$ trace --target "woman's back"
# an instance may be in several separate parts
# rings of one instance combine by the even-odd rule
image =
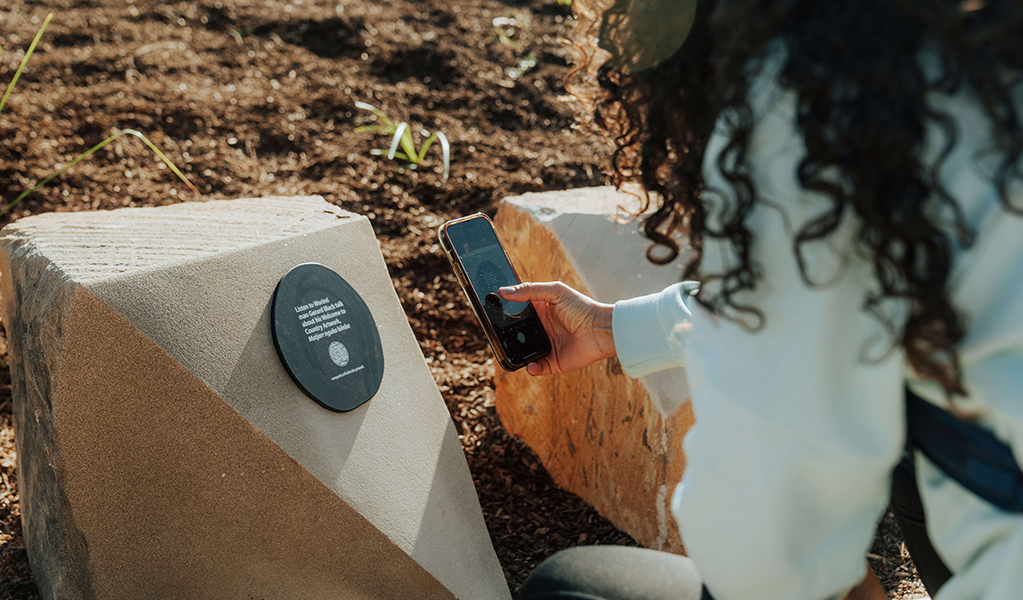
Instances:
[[[874,525],[887,506],[889,473],[901,455],[905,436],[904,387],[944,407],[945,389],[915,372],[886,322],[901,328],[911,308],[905,300],[888,298],[876,306],[881,318],[864,311],[864,300],[880,288],[873,259],[859,245],[862,218],[846,210],[834,234],[802,247],[803,264],[796,260],[794,234],[832,207],[829,197],[803,188],[797,175],[807,147],[796,127],[797,101],[793,92],[778,86],[770,63],[750,97],[754,125],[748,143],[749,173],[759,197],[746,222],[752,234],[751,256],[762,278],[757,288],[736,294],[735,303],[758,308],[764,321],[759,332],[695,307],[691,334],[685,339],[684,363],[691,381],[697,425],[686,440],[687,472],[673,504],[688,548],[709,587],[725,598],[821,598],[859,580]],[[992,180],[999,156],[992,152],[991,124],[972,92],[964,90],[953,96],[931,94],[929,105],[949,117],[956,143],[945,157],[946,127],[929,126],[923,156],[925,166],[941,159],[940,180],[975,234],[972,247],[950,242],[952,262],[946,293],[966,325],[966,334],[955,346],[967,395],[956,399],[956,408],[1009,444],[1020,464],[1023,453],[1023,221],[1005,209]],[[918,478],[933,543],[955,576],[943,590],[941,599],[1016,599],[1023,589],[1023,515],[999,510],[954,482],[922,456],[917,456]],[[711,213],[730,202],[731,187],[718,170],[717,158],[729,141],[723,127],[708,143],[704,174]],[[735,259],[727,241],[705,240],[702,267],[712,273]],[[932,216],[947,225],[949,240],[957,240],[952,212]],[[1023,206],[1023,186],[1013,186],[1010,202]],[[750,576],[734,577],[737,569]]]

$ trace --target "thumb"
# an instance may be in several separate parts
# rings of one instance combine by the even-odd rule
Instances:
[[[571,289],[562,282],[545,282],[541,283],[531,282],[526,282],[513,286],[503,287],[499,289],[500,296],[507,300],[524,302],[529,301],[541,301],[553,304],[557,303],[572,293]]]
[[[531,294],[530,290],[531,284],[527,283],[520,283],[513,286],[506,286],[499,288],[498,293],[503,299],[513,301],[520,301],[524,302],[531,299]]]

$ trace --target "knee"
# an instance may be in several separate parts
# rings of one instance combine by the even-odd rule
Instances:
[[[532,571],[523,585],[519,594],[519,600],[543,600],[559,598],[572,598],[572,590],[576,588],[580,580],[585,578],[587,567],[586,552],[588,548],[580,547],[562,550],[549,557],[542,562]]]

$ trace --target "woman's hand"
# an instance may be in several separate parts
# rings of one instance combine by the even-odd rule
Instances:
[[[600,303],[559,282],[525,283],[499,289],[501,297],[509,301],[531,302],[541,321],[552,343],[552,352],[546,357],[526,366],[527,373],[534,376],[574,371],[597,361],[615,356],[615,351],[612,330],[612,317],[613,305]]]

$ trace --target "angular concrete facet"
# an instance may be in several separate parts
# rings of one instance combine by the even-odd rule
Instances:
[[[457,435],[395,294],[368,220],[340,210],[318,198],[274,198],[32,217],[8,226],[1,237],[3,299],[11,351],[25,531],[33,569],[45,597],[109,597],[509,598],[508,589],[488,535]],[[275,285],[292,266],[317,261],[340,273],[367,302],[380,333],[386,367],[379,392],[369,402],[348,413],[333,413],[314,403],[296,387],[276,356],[270,331],[270,304]]]
[[[532,379],[524,370],[512,373],[496,369],[496,407],[504,426],[524,439],[537,453],[557,484],[583,497],[620,528],[647,547],[682,552],[681,539],[670,511],[670,498],[685,466],[681,440],[693,422],[684,370],[672,369],[634,380],[625,375],[614,358],[573,373]],[[685,256],[665,267],[654,266],[644,258],[649,242],[638,233],[638,222],[626,223],[621,217],[638,207],[637,197],[607,187],[523,195],[503,200],[494,222],[522,278],[537,281],[560,280],[604,303],[659,291],[680,280]]]

